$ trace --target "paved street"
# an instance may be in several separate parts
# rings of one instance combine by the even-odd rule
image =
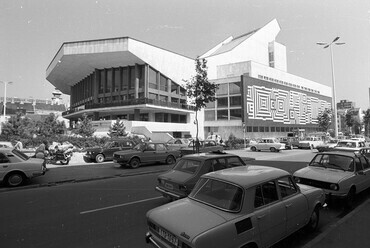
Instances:
[[[0,226],[2,247],[146,247],[144,236],[146,229],[145,213],[149,210],[167,202],[154,189],[157,175],[161,172],[168,169],[169,165],[148,165],[135,170],[120,167],[110,162],[100,164],[89,164],[77,165],[73,163],[68,166],[50,168],[45,176],[32,180],[31,184],[25,187],[12,190],[5,188],[0,188],[0,201],[5,203],[0,207],[0,211],[7,214],[0,215],[0,223],[12,223]],[[302,150],[284,151],[280,153],[260,152],[260,153],[241,150],[229,152],[256,158],[252,163],[279,167],[290,171],[294,171],[306,165],[314,154],[309,150]],[[276,245],[274,247],[303,247],[324,233],[345,214],[341,207],[324,209],[321,213],[320,230],[312,235],[303,231],[299,231]]]

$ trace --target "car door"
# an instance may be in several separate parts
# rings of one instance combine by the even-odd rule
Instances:
[[[8,171],[9,171],[11,163],[9,159],[4,153],[0,152],[0,178],[1,180]]]
[[[165,161],[168,155],[169,155],[168,151],[165,146],[166,145],[159,143],[161,144],[154,144],[156,145],[155,150],[155,156],[156,160],[154,161]]]
[[[370,187],[370,166],[369,162],[365,157],[361,156],[359,158],[360,162],[362,165],[362,171],[358,171],[360,172],[358,174],[356,170],[357,177],[361,177],[362,187],[361,191],[362,190],[364,190]],[[357,171],[357,168],[356,169]]]
[[[104,152],[104,153],[106,160],[110,160],[113,159],[113,153],[120,150],[120,147],[117,141],[113,141],[115,142],[112,142],[108,148]]]
[[[156,144],[154,143],[147,143],[145,148],[140,156],[140,158],[141,162],[145,163],[147,162],[151,162],[158,161],[156,155]]]
[[[278,179],[277,184],[278,184],[279,192],[286,210],[286,234],[288,235],[296,231],[304,226],[307,215],[308,207],[307,200],[304,195],[300,193],[297,185],[292,180],[291,176],[288,176]]]
[[[286,208],[284,203],[279,199],[276,185],[274,181],[270,181],[256,187],[254,204],[255,208],[254,214],[258,225],[261,245],[263,247],[268,247],[278,241],[285,236],[286,232]]]

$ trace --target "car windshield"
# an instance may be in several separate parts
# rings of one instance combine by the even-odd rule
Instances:
[[[140,151],[144,149],[145,147],[145,143],[140,143],[138,144],[132,149]]]
[[[189,143],[188,147],[192,147],[195,146],[196,142],[197,141],[192,140],[194,141],[189,142]],[[204,141],[199,141],[200,148],[201,147],[202,147],[204,143]]]
[[[104,148],[110,148],[113,142],[106,142],[103,147]]]
[[[196,160],[188,159],[182,158],[184,159],[179,160],[176,164],[173,169],[176,170],[185,172],[189,173],[194,174],[200,166],[201,164],[201,162]]]
[[[316,155],[316,157],[311,161],[310,166],[322,167],[326,168],[337,169],[345,171],[354,171],[354,160],[352,157],[336,154],[322,154],[320,155]]]
[[[233,184],[213,179],[205,178],[201,178],[196,185],[189,196],[190,198],[204,203],[211,206],[225,210],[230,211],[236,212],[240,211],[242,205],[243,193],[242,188]]]
[[[356,146],[356,142],[346,141],[340,141],[342,142],[338,142],[337,147],[350,147],[355,148]]]
[[[13,149],[12,152],[13,153],[19,157],[24,160],[28,160],[29,158],[27,155],[20,151],[16,149]]]

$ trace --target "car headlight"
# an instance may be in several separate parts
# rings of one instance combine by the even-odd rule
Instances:
[[[336,191],[340,190],[339,189],[339,185],[337,184],[330,184],[330,189]]]
[[[184,185],[180,185],[179,188],[181,191],[186,192],[187,191],[187,187]]]
[[[294,177],[294,179],[296,183],[300,183],[301,179],[298,177]]]

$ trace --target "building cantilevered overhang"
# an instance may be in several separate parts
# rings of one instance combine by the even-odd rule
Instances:
[[[189,58],[148,44],[128,37],[116,38],[97,40],[70,42],[63,43],[61,47],[51,62],[46,71],[46,79],[63,93],[69,95],[71,94],[71,87],[92,73],[97,69],[109,68],[139,64],[148,64],[165,75],[172,80],[180,85],[184,85],[184,80],[188,80],[194,73],[194,59]]]

